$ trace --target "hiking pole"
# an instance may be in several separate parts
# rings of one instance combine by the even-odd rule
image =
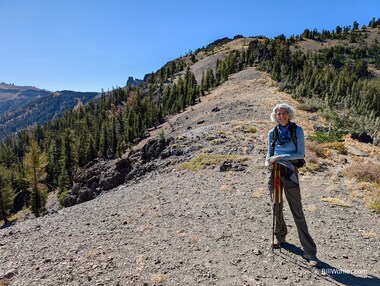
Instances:
[[[282,200],[281,176],[280,173],[280,164],[274,162],[273,167],[273,213],[272,234],[272,246],[274,245],[275,230],[277,221],[276,220],[276,216],[278,216],[277,220],[281,220],[280,221],[281,224],[282,222],[280,215],[281,215],[280,208],[280,204]],[[281,244],[279,243],[280,253],[281,251]],[[274,251],[274,247],[272,247],[272,253]]]
[[[282,214],[283,216],[282,209],[282,192],[281,179],[280,164],[276,163],[277,167],[277,211],[278,219],[280,223],[280,229],[282,229]],[[281,253],[281,243],[279,243],[279,248]]]
[[[275,215],[276,209],[277,185],[277,163],[274,163],[273,166],[273,205],[273,213],[272,232],[272,252],[274,252],[274,243],[275,231],[275,227],[276,213]]]

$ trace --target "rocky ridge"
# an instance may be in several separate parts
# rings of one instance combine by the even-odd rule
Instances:
[[[78,193],[85,189],[101,190],[97,198],[50,214],[40,218],[18,223],[11,227],[0,230],[0,285],[279,285],[380,285],[380,268],[379,215],[371,212],[364,203],[365,190],[361,190],[354,181],[341,175],[343,169],[364,160],[379,160],[380,152],[378,148],[354,142],[347,137],[345,143],[349,151],[348,155],[332,153],[325,161],[323,170],[311,173],[302,170],[301,183],[304,208],[310,231],[318,247],[318,256],[322,262],[318,269],[312,268],[304,260],[291,214],[286,203],[284,215],[289,229],[288,244],[280,251],[270,249],[272,214],[266,187],[267,171],[263,165],[266,148],[266,135],[272,124],[269,120],[270,111],[276,103],[285,101],[297,106],[290,96],[277,91],[268,76],[253,69],[248,69],[230,77],[228,81],[203,98],[201,103],[173,117],[158,130],[153,130],[150,138],[142,142],[121,160],[105,164],[101,179],[95,176],[85,177],[82,181],[94,184],[78,186]],[[296,122],[303,126],[306,134],[311,134],[314,126],[320,124],[318,115],[298,111]],[[107,176],[107,170],[113,169],[121,173],[123,184],[113,189],[100,189]],[[196,171],[189,170],[197,158],[214,159],[221,155],[227,156],[219,160],[204,162],[206,168]],[[125,182],[125,177],[134,170],[145,170],[132,176]],[[165,134],[165,140],[160,147],[160,132]],[[332,197],[347,204],[333,202]],[[113,179],[107,179],[112,188]],[[144,154],[153,154],[147,159]],[[185,169],[183,163],[190,163]]]

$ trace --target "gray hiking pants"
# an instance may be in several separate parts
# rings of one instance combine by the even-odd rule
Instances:
[[[290,177],[293,173],[293,171],[281,165],[281,187],[285,195],[296,225],[299,237],[300,242],[304,250],[304,254],[316,254],[317,250],[316,245],[313,240],[309,233],[305,217],[303,211],[301,199],[300,188],[299,183],[296,183],[290,180]],[[287,229],[286,224],[284,220],[283,213],[283,203],[281,203],[276,211],[275,226],[275,235],[279,241],[284,240],[287,233]],[[268,186],[272,203],[273,201],[273,179],[274,173],[272,169],[269,177]],[[298,179],[298,173],[296,168],[296,175]]]

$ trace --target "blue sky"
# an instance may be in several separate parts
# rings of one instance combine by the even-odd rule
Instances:
[[[283,0],[259,1],[251,0],[219,1],[131,0],[0,0],[0,82],[13,83],[17,85],[30,85],[53,91],[66,89],[78,91],[97,91],[110,89],[117,86],[124,86],[129,76],[141,79],[146,74],[157,70],[167,62],[171,60],[223,37],[232,37],[236,35],[251,36],[264,35],[272,38],[280,34],[288,36],[302,33],[304,29],[332,30],[338,26],[348,26],[357,21],[360,27],[367,24],[374,17],[379,19],[380,0],[360,1],[327,1]]]

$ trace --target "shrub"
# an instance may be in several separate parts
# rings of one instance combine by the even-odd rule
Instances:
[[[251,127],[250,127],[244,132],[247,133],[257,133],[257,128],[253,126]]]
[[[300,104],[298,108],[301,110],[303,110],[309,112],[317,112],[321,107],[321,103],[320,103],[316,100],[311,99],[307,99],[307,100]]]
[[[66,188],[58,195],[59,208],[63,208],[63,203],[65,198],[68,191]]]
[[[343,155],[347,155],[348,153],[348,151],[344,143],[342,142],[325,142],[327,143],[323,143],[322,146],[324,149],[325,151],[326,149],[328,150],[332,149],[338,151],[338,153],[342,154]]]
[[[309,139],[313,141],[315,141],[321,143],[329,142],[340,141],[342,140],[342,133],[340,132],[334,131],[336,132],[326,132],[318,131],[313,135],[309,136]]]
[[[349,177],[352,177],[361,182],[368,182],[375,183],[379,185],[380,185],[380,165],[370,162],[366,162],[359,165],[359,168],[355,163],[355,165],[348,168],[344,171],[345,175]]]
[[[376,212],[376,213],[380,213],[380,188],[379,186],[373,190],[371,194],[371,199],[370,197],[369,202],[368,204],[369,208]]]
[[[356,178],[355,179],[360,182],[369,182],[374,186],[372,191],[370,193],[370,197],[368,201],[369,208],[373,209],[375,212],[380,213],[380,165],[370,162],[365,162],[361,164],[356,164],[347,168],[342,173],[348,177]]]
[[[308,164],[310,163],[313,164],[319,164],[319,160],[317,154],[314,152],[307,152],[306,157],[307,158],[305,158]]]
[[[312,152],[314,152],[316,156],[322,158],[326,158],[325,150],[322,144],[320,144],[314,141],[306,141],[306,148]]]

